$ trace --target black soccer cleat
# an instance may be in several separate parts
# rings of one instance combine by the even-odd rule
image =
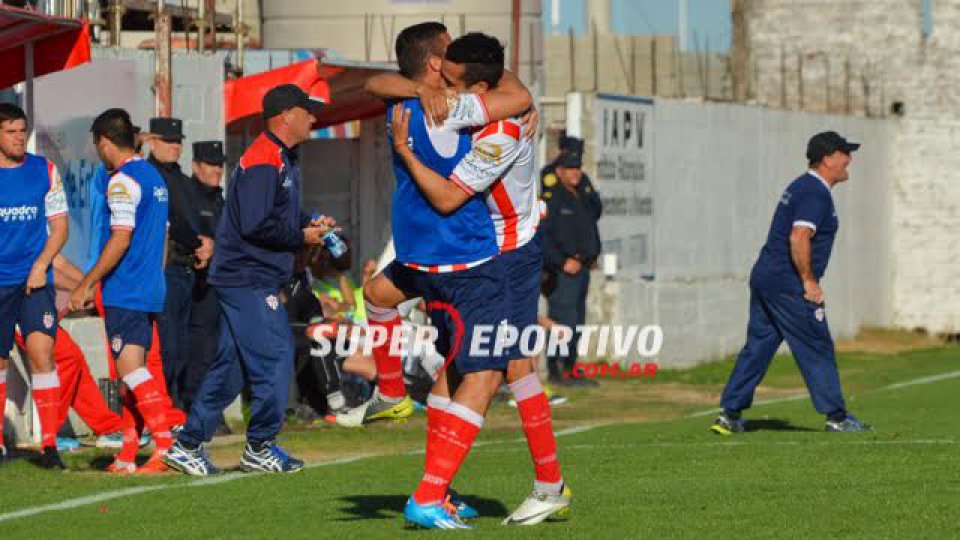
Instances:
[[[45,447],[36,462],[39,467],[50,470],[66,470],[67,468],[60,456],[59,453],[55,447]]]

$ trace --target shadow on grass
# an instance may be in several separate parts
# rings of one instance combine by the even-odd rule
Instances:
[[[798,426],[791,424],[788,420],[774,419],[761,419],[759,420],[745,420],[744,424],[744,428],[746,432],[761,431],[777,431],[800,432],[809,432],[820,431],[811,428]]]
[[[409,495],[358,495],[340,498],[350,505],[341,510],[348,515],[335,521],[353,521],[375,519],[395,519],[402,514]],[[508,515],[507,509],[500,501],[478,497],[464,496],[464,500],[478,511],[481,516],[488,517],[504,517]]]

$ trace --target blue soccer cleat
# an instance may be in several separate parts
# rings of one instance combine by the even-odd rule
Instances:
[[[269,441],[256,446],[247,441],[240,465],[245,472],[252,472],[285,473],[296,472],[304,468],[304,462],[291,456],[273,441]]]
[[[427,505],[423,505],[416,503],[412,495],[406,505],[404,511],[404,518],[408,526],[420,527],[430,529],[473,529],[473,527],[464,523],[454,512],[455,510],[446,506],[442,503],[438,503]]]
[[[471,506],[465,502],[461,495],[452,489],[449,489],[447,496],[447,503],[451,506],[456,509],[456,516],[463,520],[471,519],[475,519],[479,517],[479,512]]]

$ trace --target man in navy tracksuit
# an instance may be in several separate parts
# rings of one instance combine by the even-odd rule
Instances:
[[[848,179],[847,167],[851,161],[851,154],[860,147],[832,131],[818,134],[810,139],[806,154],[811,169],[790,184],[779,201],[766,242],[754,267],[750,279],[751,295],[747,342],[739,356],[721,398],[722,412],[710,428],[718,434],[727,435],[745,430],[740,411],[750,407],[756,389],[781,343],[786,340],[802,373],[816,410],[826,416],[826,430],[847,432],[868,431],[868,427],[846,411],[819,281],[824,274],[838,229],[838,220],[831,192],[835,185]]]
[[[191,408],[187,422],[165,459],[168,465],[187,474],[202,476],[218,472],[202,451],[201,445],[210,440],[220,423],[222,412],[246,385],[252,396],[247,442],[241,461],[244,471],[291,472],[302,468],[303,462],[290,456],[277,445],[275,440],[282,426],[294,357],[294,340],[280,296],[280,288],[291,279],[295,252],[308,245],[319,245],[332,223],[329,219],[314,224],[300,208],[300,175],[294,147],[309,138],[315,111],[323,104],[312,99],[298,87],[287,84],[271,89],[263,99],[263,113],[266,129],[245,152],[227,188],[226,202],[216,235],[216,247],[208,282],[216,288],[222,313],[217,358],[205,377]]]

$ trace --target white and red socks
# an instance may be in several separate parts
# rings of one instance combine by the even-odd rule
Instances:
[[[413,496],[415,503],[424,505],[438,504],[445,498],[449,486],[467,455],[484,422],[483,416],[459,403],[451,402],[443,415],[439,417],[434,435],[427,442],[427,460],[423,477]]]
[[[534,486],[538,492],[553,495],[560,495],[564,486],[558,460],[556,439],[552,429],[552,417],[548,399],[535,372],[519,379],[509,385],[514,395],[531,456],[534,464],[535,478]]]
[[[31,382],[33,399],[37,409],[40,422],[41,434],[41,448],[56,448],[56,435],[59,430],[60,390],[60,382],[56,370],[48,373],[33,373]]]
[[[146,368],[142,367],[134,370],[122,377],[123,381],[132,392],[136,400],[136,407],[142,416],[145,424],[150,430],[155,443],[157,453],[165,453],[172,444],[172,437],[166,415],[168,408],[167,397],[157,380],[153,378]],[[125,429],[125,439],[127,438]]]
[[[425,459],[425,463],[429,462],[432,448],[431,443],[439,429],[441,419],[445,416],[447,407],[452,403],[449,398],[430,393],[427,398],[427,409],[426,414],[427,418],[426,427],[426,432],[427,441]]]
[[[402,321],[397,310],[392,308],[383,308],[369,304],[366,309],[370,333],[375,335],[377,327],[383,328],[386,334],[386,340],[383,344],[374,346],[372,351],[376,363],[378,394],[388,402],[400,402],[407,394],[403,379],[403,368],[401,355],[390,354],[391,345],[396,331],[401,327]]]

